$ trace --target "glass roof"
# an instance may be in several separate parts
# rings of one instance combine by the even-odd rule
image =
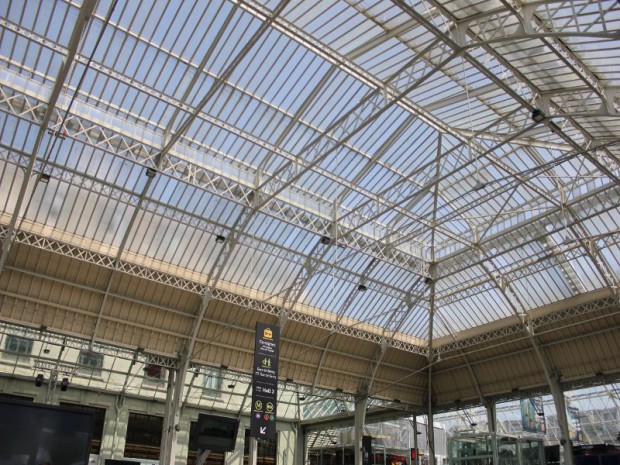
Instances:
[[[616,292],[620,277],[619,222],[620,166],[620,3],[613,1],[523,2],[450,0],[225,2],[109,1],[25,1],[4,1],[0,7],[0,211],[2,224],[101,252],[132,263],[269,300],[276,299],[291,311],[331,313],[343,325],[361,325],[392,336],[396,333],[422,344],[604,287]],[[93,12],[82,32],[80,24],[91,7]]]

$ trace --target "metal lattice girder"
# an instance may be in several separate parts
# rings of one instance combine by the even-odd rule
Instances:
[[[520,41],[530,39],[542,39],[560,58],[565,60],[570,67],[584,82],[590,88],[589,102],[584,101],[576,109],[574,105],[565,105],[566,99],[556,100],[550,95],[542,95],[543,109],[549,114],[552,100],[557,111],[564,115],[574,116],[578,113],[603,116],[607,115],[618,114],[618,109],[613,103],[613,97],[608,90],[604,88],[594,74],[587,69],[558,39],[565,37],[586,37],[613,40],[618,38],[617,32],[606,24],[606,15],[617,6],[612,2],[599,1],[591,2],[578,1],[561,1],[529,4],[521,6],[515,3],[504,9],[497,9],[457,22],[455,26],[459,38],[463,40],[462,45],[472,47],[508,41]],[[566,11],[567,7],[573,8],[574,14],[572,18],[563,16],[557,20],[555,16]],[[581,11],[587,10],[592,11],[593,7],[598,11],[598,15],[584,15],[577,18]]]
[[[378,369],[385,354],[392,341],[400,331],[410,312],[414,310],[428,287],[425,279],[418,277],[409,291],[410,295],[408,299],[401,305],[394,309],[383,329],[384,340],[375,349],[373,359],[369,362],[365,379],[363,379],[359,389],[361,395],[366,396],[373,392],[374,395],[373,387]],[[412,295],[419,295],[416,301],[413,299]]]
[[[454,219],[463,219],[463,214],[473,207],[482,205],[499,193],[509,190],[513,184],[522,182],[517,174],[511,168],[507,172],[513,174],[515,180],[490,193],[479,196],[469,203],[460,207],[453,205],[450,206],[450,211],[442,215],[438,221],[434,222],[429,218],[426,218],[425,227],[434,227],[436,231],[443,233],[446,229],[443,225]],[[425,187],[424,191],[429,191],[434,187],[438,186],[441,182],[449,179],[466,168],[472,167],[472,174],[470,177],[473,185],[477,180],[473,174],[473,166],[477,161],[467,156],[467,147],[462,144],[444,152],[440,156],[440,161],[449,156],[455,156],[459,158],[470,158],[469,161],[465,162],[459,167],[443,173],[439,176],[435,175]],[[495,145],[490,149],[484,149],[481,156],[485,157],[490,155],[494,151],[502,146],[510,143],[514,135],[508,135],[499,139]],[[398,245],[411,238],[423,233],[424,228],[419,228],[410,232],[404,237],[394,239],[394,243]],[[473,239],[468,237],[461,237],[454,241],[460,243],[470,248],[474,247]],[[501,125],[503,121],[501,118],[499,122],[494,122],[492,126]],[[455,234],[451,233],[448,237],[455,239]],[[519,132],[527,131],[527,128],[521,128]],[[474,186],[465,186],[473,189]],[[435,247],[441,250],[437,245]]]
[[[312,389],[314,390],[318,382],[320,373],[322,369],[332,342],[334,338],[335,331],[332,331],[324,338],[324,343],[320,350],[321,350],[321,355],[313,378]],[[346,298],[335,313],[336,320],[334,328],[340,326],[342,320],[347,314],[350,307],[354,301],[359,291],[358,288],[352,288]],[[374,260],[369,263],[369,264],[364,271],[363,277],[369,275],[377,265],[378,261]],[[323,340],[319,340],[316,344],[318,346]],[[383,342],[379,345],[386,346]]]
[[[330,56],[334,55],[335,51],[325,51],[309,37],[292,25],[279,23],[278,25],[288,30],[293,37],[301,43],[306,44],[311,47],[315,47],[319,49]],[[335,56],[334,59],[338,58],[338,62],[345,61],[348,65],[347,70],[354,69],[349,72],[361,79],[371,81],[380,88],[386,85],[382,82],[373,81],[373,77],[367,73],[361,72],[355,69],[355,65],[346,61],[344,57],[339,57]],[[426,118],[425,114],[409,104],[410,102],[404,100],[399,102],[410,111],[418,115],[422,118]],[[456,135],[457,138],[462,139],[458,131],[453,131],[448,127],[443,125],[435,119],[433,122],[434,125],[438,125],[447,132]],[[478,132],[475,139],[481,142],[489,135],[486,133]],[[509,73],[501,73],[506,79],[514,84],[515,78]],[[527,89],[527,86],[520,84],[516,86],[517,91]],[[412,235],[408,235],[408,237],[399,239],[399,243],[407,240],[411,240]],[[426,11],[431,11],[436,15],[438,10],[434,8]],[[525,114],[523,120],[529,120],[529,116]],[[523,95],[526,97],[532,93],[528,93]],[[498,140],[494,136],[491,140]],[[391,91],[387,87],[386,92]],[[515,141],[519,140],[517,137]]]
[[[0,322],[0,333],[11,334],[39,341],[43,344],[69,348],[81,351],[87,351],[91,350],[99,354],[130,361],[136,361],[143,364],[153,363],[168,368],[175,368],[179,362],[174,358],[161,355],[132,350],[107,344],[95,343],[91,348],[88,340],[72,336],[62,335],[45,330]],[[56,362],[45,359],[37,359],[36,363],[51,363]]]
[[[54,82],[51,92],[46,102],[45,112],[42,116],[41,124],[38,130],[37,135],[32,150],[32,157],[28,165],[26,179],[32,174],[35,161],[42,144],[48,125],[51,120],[61,93],[76,55],[82,34],[96,5],[96,0],[86,0],[81,6],[67,46],[67,52],[64,57],[62,65]],[[0,255],[0,273],[4,267],[12,244],[13,244],[17,221],[21,211],[22,203],[25,201],[28,184],[25,179],[20,188],[16,203],[15,210],[11,218],[7,234],[4,239],[2,245],[2,251]]]
[[[111,269],[114,264],[114,259],[108,256],[78,247],[57,241],[48,237],[43,237],[23,231],[18,231],[15,241],[27,245],[32,246]],[[205,285],[135,264],[126,262],[121,260],[118,265],[118,270],[128,274],[202,295],[206,289]],[[380,343],[383,337],[379,334],[355,327],[338,324],[334,321],[295,311],[291,311],[288,316],[290,320],[299,322],[376,343]],[[219,289],[213,289],[212,294],[213,298],[272,315],[277,317],[281,316],[282,308],[279,306]],[[427,349],[419,345],[399,339],[392,340],[391,347],[418,354],[425,354]],[[6,226],[0,225],[0,238],[5,236],[7,231]]]
[[[118,124],[110,126],[109,122],[119,119],[110,115],[104,117],[103,113],[93,107],[80,111],[81,107],[87,104],[76,104],[72,110],[74,114],[65,121],[64,128],[66,135],[117,156],[121,156],[137,163],[150,165],[158,152],[156,146],[161,137],[135,127],[135,131],[131,131],[132,125],[125,121],[118,120]],[[191,155],[197,150],[185,145],[178,153],[173,148],[159,170],[163,173],[245,206],[250,206],[255,197],[256,187],[253,179],[249,179],[239,168],[229,165],[223,170],[192,163],[197,158]],[[333,220],[330,215],[322,213],[318,204],[316,209],[309,210],[302,207],[308,202],[291,203],[288,196],[282,196],[271,200],[262,206],[262,212],[275,218],[292,224],[321,236],[329,235]],[[426,263],[411,253],[410,249],[399,249],[393,246],[388,247],[378,238],[371,236],[361,228],[347,230],[347,238],[350,247],[355,248],[401,268],[422,273],[426,270]],[[15,97],[13,88],[7,87],[0,70],[0,83],[4,84],[0,102],[0,107],[12,114],[39,123],[36,111],[42,103],[31,100],[40,96],[41,90],[37,90],[36,97],[29,97],[33,92]],[[99,114],[108,122],[108,126],[101,126],[84,118],[97,119],[92,116]],[[57,122],[61,121],[61,115],[57,114]],[[21,101],[19,105],[15,102],[16,97]],[[237,177],[232,177],[230,173],[237,173]],[[385,208],[390,209],[392,204]]]
[[[538,255],[535,260],[508,267],[498,267],[497,278],[505,282],[517,280],[533,275],[546,270],[553,269],[559,265],[566,266],[571,266],[570,262],[582,258],[589,257],[583,251],[578,244],[574,243],[572,245],[559,247],[551,253]],[[439,302],[443,305],[448,305],[459,301],[464,298],[470,297],[487,291],[493,288],[491,283],[495,280],[486,273],[463,282],[460,286],[444,290],[437,294]]]
[[[468,151],[468,146],[476,146],[480,153],[478,157],[487,157],[505,172],[517,176],[513,169],[492,157],[493,152],[502,146],[508,144],[515,138],[529,130],[531,125],[529,119],[520,117],[524,111],[520,110],[505,117],[500,118],[489,125],[483,131],[491,130],[506,126],[507,120],[515,121],[508,126],[513,132],[507,133],[499,140],[490,144],[485,140],[477,138],[478,131],[473,137],[470,144],[462,143],[442,152],[439,157],[440,161],[450,156],[469,160],[456,167],[439,175],[427,173],[427,169],[435,165],[435,159],[429,161],[414,173],[410,173],[410,178],[424,187],[410,192],[402,201],[410,202],[425,193],[429,192],[440,183],[469,167],[473,167],[477,163],[477,159],[470,157]],[[434,224],[431,218],[421,218],[417,221],[425,228],[433,227],[438,231],[450,238],[469,247],[473,247],[473,242],[469,239],[452,232],[441,225],[445,222],[443,217],[441,222]],[[395,237],[390,237],[390,243],[392,247],[401,245],[411,240],[420,234],[421,229],[415,229],[407,234]],[[365,216],[372,215],[378,217],[389,211],[382,206],[368,202],[362,206],[368,209]],[[460,217],[464,207],[447,215],[450,219]],[[421,174],[421,179],[416,177]],[[400,212],[397,208],[393,210]]]
[[[521,224],[516,222],[512,225],[508,225],[502,231],[479,242],[480,246],[488,250],[494,249],[496,252],[492,254],[491,258],[515,249],[522,245],[532,241],[536,241],[547,235],[564,229],[566,219],[561,207],[557,206],[529,219],[527,228],[523,228]],[[570,226],[585,219],[594,217],[606,211],[612,210],[617,206],[620,195],[620,189],[608,185],[601,187],[595,186],[587,193],[566,204],[575,212],[575,218],[566,224]],[[466,250],[451,255],[442,259],[440,269],[440,277],[446,277],[462,271],[481,262],[479,254],[476,250]]]
[[[289,313],[288,319],[326,330],[330,332],[335,332],[371,342],[379,344],[383,341],[382,335],[352,326],[347,326],[340,324],[333,320],[326,319],[300,312]],[[280,316],[281,312],[281,308],[275,305],[269,304],[222,290],[215,289],[214,294],[214,298],[239,305],[245,308],[249,308],[267,313],[276,316]],[[428,349],[419,345],[396,338],[390,344],[391,347],[413,353],[423,355],[427,354]]]
[[[92,61],[89,66],[100,72],[124,83],[133,88],[165,102],[178,109],[190,113],[194,110],[180,101],[160,93],[142,83],[133,80],[104,66]],[[297,156],[286,152],[277,146],[269,143],[241,130],[230,124],[205,114],[201,114],[200,118],[206,122],[237,136],[278,155],[283,158],[293,163],[297,163]],[[205,169],[204,167],[195,167],[182,157],[171,164],[173,168],[178,166],[177,170],[180,176],[200,177]],[[0,24],[27,38],[45,46],[49,45],[46,40],[18,26],[0,18]],[[184,137],[185,145],[178,150],[188,155],[199,153],[201,149],[217,152],[216,150],[197,141]],[[337,183],[347,183],[344,180],[317,166],[312,169]],[[143,130],[141,135],[157,145],[157,141],[163,136],[155,133],[149,135],[149,131]],[[117,137],[113,135],[106,136],[105,131],[87,128],[89,132],[103,139]],[[359,192],[366,196],[373,196],[356,185],[347,184],[349,188]],[[152,150],[148,157],[154,165],[153,159],[159,155],[159,150]],[[227,169],[223,172],[239,171],[238,167],[227,163]],[[115,120],[122,121],[118,118],[106,115],[105,121],[109,123]],[[318,128],[307,122],[300,120],[300,121],[317,132]],[[87,63],[87,59],[78,55],[77,60],[83,64]],[[359,152],[355,147],[342,143],[349,149]],[[124,126],[127,121],[123,120],[118,126]],[[282,111],[279,107],[272,106],[275,110]],[[377,162],[389,169],[382,161]],[[147,122],[151,125],[158,126],[152,122]],[[235,86],[229,84],[238,90],[243,91]],[[199,157],[188,157],[193,160]],[[17,63],[13,64],[17,67],[21,66]],[[141,138],[129,134],[130,137]],[[56,45],[62,53],[62,48]],[[188,61],[186,65],[192,65]],[[269,103],[261,100],[265,104]],[[100,111],[95,109],[95,113]],[[86,114],[91,114],[87,110]]]
[[[76,365],[64,363],[60,363],[57,361],[36,358],[34,361],[34,369],[41,371],[46,371],[50,372],[55,370],[60,373],[72,376],[77,368]]]
[[[549,253],[541,253],[535,260],[508,267],[497,267],[498,273],[498,278],[507,281],[511,281],[518,280],[549,269],[554,269],[557,265],[570,266],[570,262],[587,256],[580,248],[578,244],[571,244],[573,245],[559,247],[555,250]],[[437,300],[442,305],[448,305],[461,300],[487,291],[493,288],[493,280],[486,274],[465,281],[457,287],[450,288],[437,293]]]
[[[531,83],[521,76],[519,72],[511,67],[509,63],[504,62],[501,58],[493,55],[502,65],[505,71],[501,72],[497,69],[493,72],[489,71],[479,60],[466,53],[465,57],[473,66],[489,79],[494,82],[524,108],[529,110],[533,109],[534,102],[540,99],[540,91]],[[449,33],[445,33],[437,26],[442,23],[445,29],[449,31],[454,21],[442,6],[431,0],[422,0],[413,5],[403,0],[392,0],[404,11],[417,21],[424,25],[432,33],[447,44],[456,49],[460,47],[457,39]],[[571,144],[577,149],[592,142],[592,137],[572,119],[567,117],[562,123],[562,130],[569,126],[572,130],[571,137],[561,130],[558,136]],[[603,173],[618,182],[618,178],[596,159],[586,154],[592,163]],[[418,11],[420,7],[419,2],[426,6],[425,10],[432,13],[432,22]]]
[[[137,194],[109,183],[103,182],[72,169],[67,168],[48,161],[45,166],[47,172],[51,177],[68,183],[73,186],[87,189],[91,192],[95,192],[131,205],[135,205],[139,198]],[[217,235],[221,225],[183,210],[177,206],[167,205],[154,200],[143,200],[142,209],[191,227]],[[317,256],[313,261],[317,270],[321,272],[329,271],[331,275],[356,284],[362,280],[367,281],[375,291],[403,300],[407,295],[405,291],[364,275],[353,272],[342,267],[337,263],[330,263]],[[305,258],[301,256],[299,252],[264,240],[257,240],[254,236],[240,234],[238,243],[256,249],[294,264]],[[27,163],[28,155],[20,152],[13,148],[0,144],[0,159],[22,167]],[[40,170],[42,163],[37,161],[34,168]]]
[[[190,169],[184,171],[184,174],[190,178],[196,178],[198,173],[197,172]],[[290,217],[290,208],[287,208],[286,210],[282,210],[281,216],[282,215],[283,216]],[[390,249],[390,254],[394,254],[394,249]],[[249,190],[247,195],[251,195],[251,190],[250,192]],[[284,215],[285,211],[289,214],[288,215]],[[295,209],[294,211],[299,211]]]
[[[237,129],[230,125],[205,115],[200,117],[211,123],[223,127],[228,131],[236,134],[261,146],[268,146],[269,150],[282,156],[298,168],[299,166],[299,159],[295,156],[287,154],[275,146],[271,146],[247,134],[243,134]],[[196,167],[181,158],[172,162],[171,166],[181,179],[191,182],[200,177],[205,169],[202,167]],[[298,215],[299,210],[298,206],[293,207],[280,199],[274,198],[273,201],[274,205],[265,205],[275,216],[286,221],[293,215]],[[352,246],[368,247],[369,241],[366,239],[357,244],[357,239],[365,239],[356,231],[360,228],[354,224],[349,227],[354,228],[346,233]],[[151,154],[152,160],[156,159],[160,161],[152,164],[165,163],[160,169],[165,170],[170,163],[162,161],[159,150],[154,150]],[[417,263],[413,262],[413,269],[419,273],[423,273],[427,270],[423,261]],[[333,178],[336,182],[343,183],[343,179],[338,179],[331,174],[326,172],[315,166],[313,170],[317,171],[329,178]],[[369,198],[377,198],[372,193],[361,190],[359,186],[349,185],[349,188],[358,191]],[[378,245],[374,245],[371,240],[370,245],[373,250],[380,258],[382,253],[380,241],[375,240]],[[329,134],[325,134],[324,136],[331,139],[335,144],[344,145],[347,144]],[[105,130],[101,131],[91,129],[89,132],[93,132],[99,136],[103,135],[103,139],[112,139],[114,136],[105,137]],[[114,73],[112,70],[108,70],[103,67],[91,64],[91,66],[106,74]],[[113,118],[105,117],[107,123],[115,119],[119,120],[118,126],[124,127],[127,121],[112,117]],[[141,91],[145,91],[146,85],[132,82],[132,86]],[[405,214],[415,220],[417,217],[411,212],[401,208],[401,214]],[[44,40],[25,31],[21,33],[33,40]],[[180,108],[181,103],[168,99],[167,102]],[[253,194],[252,189],[249,189],[246,196],[243,200],[247,201],[247,197]],[[396,250],[391,250],[388,255],[401,254]],[[117,72],[114,77],[122,81],[128,79],[121,76],[116,76]],[[399,183],[396,189],[403,190],[403,183]],[[184,146],[183,151],[192,150],[190,147]],[[379,197],[372,202],[384,202]],[[161,136],[154,134],[152,138],[159,139]],[[89,116],[93,111],[88,111],[84,113]],[[189,141],[195,145],[201,145],[194,141]],[[327,227],[328,223],[323,222],[323,227]],[[364,219],[364,224],[368,223],[368,219]],[[350,213],[345,212],[346,217],[350,215]],[[361,218],[359,212],[355,216]],[[412,265],[404,262],[408,267]],[[13,27],[19,30],[19,26]],[[145,135],[148,131],[142,131]]]
[[[452,220],[458,219],[462,214],[475,207],[483,205],[502,194],[506,193],[521,185],[525,181],[534,181],[536,176],[544,174],[553,169],[553,167],[577,157],[578,152],[571,152],[558,158],[551,163],[544,164],[533,168],[521,173],[515,173],[514,170],[504,166],[508,170],[509,176],[500,183],[491,181],[489,184],[494,189],[487,189],[479,195],[474,196],[470,202],[459,207],[453,207],[451,211],[442,215],[441,222],[446,223]],[[519,223],[522,219],[522,214],[518,211],[513,213],[500,214],[501,222],[509,228],[511,222]],[[524,203],[524,208],[531,208],[538,207],[542,199],[534,198],[529,202]],[[575,186],[575,190],[586,186],[593,183],[591,180],[583,179],[580,184]],[[601,145],[600,147],[607,146],[618,143],[618,139]],[[416,230],[412,234],[420,234],[422,230]],[[547,195],[552,195],[554,190],[550,190]],[[477,243],[481,238],[479,237]]]
[[[598,312],[603,309],[614,308],[618,305],[614,297],[608,296],[571,307],[532,318],[531,323],[534,331],[539,328],[550,323],[558,322],[587,314],[593,312]],[[460,340],[437,346],[432,349],[433,354],[442,354],[463,349],[475,345],[523,333],[523,326],[521,322],[519,323],[477,335],[470,338]]]

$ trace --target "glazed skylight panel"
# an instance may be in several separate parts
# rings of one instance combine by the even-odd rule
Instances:
[[[18,30],[18,35],[4,30],[2,40],[2,55],[8,57],[15,62],[45,74],[50,73],[55,76],[60,68],[62,58],[57,53],[53,53],[50,48],[40,46],[23,36],[31,35],[64,45],[68,43],[71,27],[65,27],[66,24],[72,24],[77,16],[77,11],[66,8],[62,5],[51,3],[40,9],[34,2],[26,4],[19,2],[5,2],[2,7],[2,16],[7,22],[6,26],[12,27]],[[49,19],[52,14],[58,18],[58,22],[49,25]]]
[[[510,250],[512,244],[521,244],[527,241],[538,241],[544,238],[551,233],[558,235],[557,242],[563,242],[561,234],[566,227],[566,216],[562,214],[559,208],[550,213],[546,212],[538,215],[532,219],[526,228],[521,228],[521,235],[516,234],[514,228],[508,229],[506,233],[498,234],[482,241],[481,244],[486,249]],[[442,263],[443,277],[449,274],[448,270],[454,269],[455,260],[457,256],[459,261],[457,268],[464,269],[468,266],[471,266],[478,258],[475,254],[468,252],[460,256],[455,255]],[[598,201],[587,207],[587,215],[591,215],[596,211],[604,211],[609,208],[605,201],[601,202]],[[582,207],[573,205],[572,208],[579,212]],[[570,218],[568,224],[571,225],[577,220]]]
[[[615,26],[620,23],[620,8],[617,3],[612,0],[593,1],[583,0],[575,0],[568,2],[554,2],[548,5],[544,4],[539,5],[535,12],[545,26],[552,30],[562,31],[583,32],[613,31]]]

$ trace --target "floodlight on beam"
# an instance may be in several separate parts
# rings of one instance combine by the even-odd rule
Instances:
[[[545,114],[539,109],[535,108],[532,112],[531,116],[533,121],[537,123],[538,123],[542,122],[545,118]]]
[[[222,244],[226,241],[226,237],[224,235],[218,234],[215,239],[217,244]]]
[[[51,176],[47,173],[40,173],[38,178],[39,182],[43,183],[44,184],[48,184],[51,178]]]

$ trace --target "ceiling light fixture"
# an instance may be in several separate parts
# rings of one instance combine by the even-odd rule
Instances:
[[[357,288],[357,290],[361,292],[365,292],[367,290],[367,286],[361,283],[360,283]]]
[[[533,121],[537,123],[538,123],[544,120],[545,118],[545,114],[539,109],[535,108],[532,112],[531,116]]]
[[[216,243],[221,244],[225,242],[226,241],[226,237],[220,234],[218,234],[215,239],[216,241]]]
[[[39,177],[39,181],[44,184],[48,184],[51,178],[51,176],[47,173],[40,173]]]

